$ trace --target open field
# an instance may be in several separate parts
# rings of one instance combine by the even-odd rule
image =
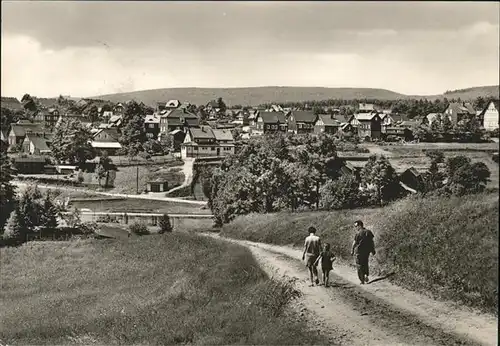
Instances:
[[[455,151],[459,152],[464,151],[486,151],[484,152],[499,151],[499,143],[419,143],[417,144],[398,144],[383,146],[383,149],[398,155],[402,155],[411,154],[415,152],[426,150],[434,150]]]
[[[497,295],[498,279],[498,246],[499,228],[497,223],[499,210],[498,195],[492,193],[464,197],[424,199],[412,198],[403,199],[383,209],[362,209],[327,212],[287,213],[269,214],[254,214],[240,217],[222,228],[222,235],[240,239],[284,245],[302,246],[308,227],[312,225],[316,227],[323,241],[331,243],[334,253],[345,260],[351,261],[350,253],[352,241],[355,231],[352,224],[359,218],[364,221],[366,227],[374,231],[378,255],[371,259],[373,272],[380,274],[395,272],[392,280],[408,289],[431,293],[438,297],[455,301],[465,305],[477,307],[490,312],[496,312],[498,305]]]
[[[200,345],[255,344],[324,344],[329,343],[316,333],[309,332],[304,322],[290,318],[288,305],[294,292],[289,283],[270,280],[246,248],[192,235],[178,233],[131,238],[123,241],[105,240],[90,240],[70,242],[33,242],[18,248],[1,248],[2,278],[1,282],[0,337],[3,344],[152,344],[196,344]]]

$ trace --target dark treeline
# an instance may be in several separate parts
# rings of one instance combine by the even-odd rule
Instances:
[[[450,103],[465,102],[459,98],[455,98],[449,99],[445,97],[443,100],[439,99],[432,101],[425,99],[406,99],[392,100],[366,99],[355,99],[349,100],[343,99],[315,100],[299,102],[294,102],[280,103],[279,106],[310,110],[314,110],[318,112],[334,113],[334,109],[338,109],[341,114],[353,114],[360,103],[364,103],[373,104],[380,109],[390,109],[393,113],[406,115],[410,118],[426,115],[430,113],[440,113],[444,112]],[[478,97],[471,103],[476,110],[482,110],[493,98]],[[272,104],[267,103],[260,106],[268,108]],[[321,109],[325,107],[331,108],[327,110]]]

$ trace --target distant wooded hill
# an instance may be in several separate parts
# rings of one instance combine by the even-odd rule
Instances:
[[[499,86],[484,86],[452,91],[445,94],[428,96],[417,96],[407,95],[383,89],[359,88],[333,88],[311,87],[271,87],[226,88],[171,88],[147,90],[132,92],[103,95],[92,97],[118,102],[122,102],[133,99],[153,106],[159,101],[166,101],[170,99],[177,99],[199,105],[205,104],[212,100],[222,97],[226,104],[231,106],[238,105],[246,105],[255,106],[267,103],[280,103],[335,99],[344,99],[348,100],[359,99],[367,99],[390,100],[413,98],[423,98],[431,100],[439,98],[460,98],[465,101],[470,101],[480,96],[486,97],[499,96]]]

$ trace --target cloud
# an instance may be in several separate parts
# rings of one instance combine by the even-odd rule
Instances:
[[[2,35],[1,77],[2,93],[8,95],[21,96],[25,93],[41,96],[56,96],[60,94],[82,95],[94,95],[111,92],[122,92],[150,86],[157,87],[173,81],[164,70],[157,70],[154,74],[141,68],[141,64],[133,59],[129,60],[120,57],[127,56],[123,52],[110,50],[104,47],[72,47],[59,50],[43,49],[40,43],[28,36],[18,36]]]
[[[379,2],[170,2],[12,2],[2,1],[2,93],[18,95],[27,92],[41,96],[51,96],[70,93],[78,96],[167,87],[213,87],[282,85],[382,87],[400,92],[419,94],[438,93],[448,89],[498,83],[499,39],[499,3]]]

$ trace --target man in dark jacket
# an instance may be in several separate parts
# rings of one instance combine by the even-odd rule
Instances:
[[[369,256],[371,252],[374,256],[376,253],[373,239],[374,237],[373,233],[369,230],[365,229],[362,221],[358,220],[354,224],[357,230],[354,241],[352,247],[351,255],[356,254],[356,263],[358,276],[361,284],[368,283],[369,281],[369,264]]]

